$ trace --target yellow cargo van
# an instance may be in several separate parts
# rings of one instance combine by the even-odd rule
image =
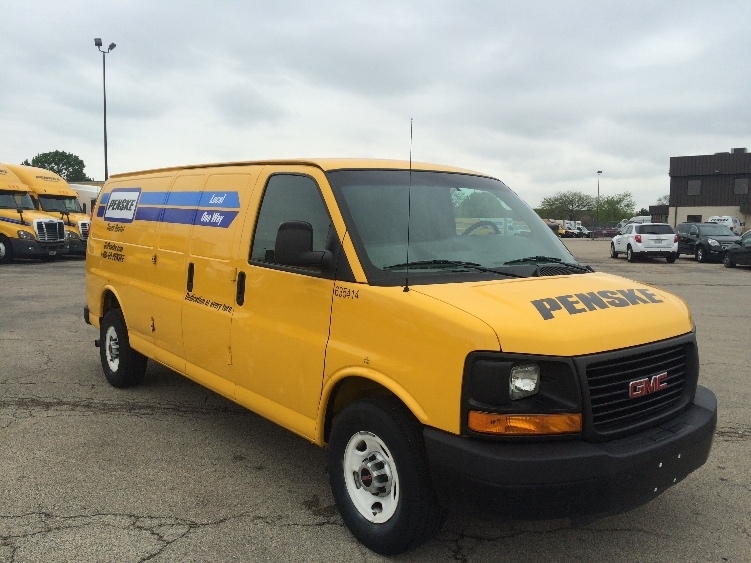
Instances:
[[[0,165],[0,264],[12,261],[14,257],[25,258],[36,258],[47,260],[66,253],[67,249],[63,221],[51,218],[45,214],[35,211],[28,187],[6,165]]]
[[[83,318],[99,330],[100,357],[106,379],[117,388],[142,383],[148,360],[155,360],[327,449],[332,495],[350,532],[367,547],[381,554],[397,554],[426,540],[441,526],[448,505],[469,503],[518,519],[584,517],[622,512],[651,500],[701,466],[709,456],[716,420],[716,397],[698,384],[699,362],[693,321],[685,302],[663,290],[579,265],[546,223],[500,180],[475,172],[442,166],[395,161],[333,159],[255,162],[170,168],[112,176],[102,190],[93,219],[87,257],[87,301]]]
[[[65,232],[70,254],[85,255],[87,241],[91,222],[89,215],[83,212],[78,199],[78,195],[67,183],[64,179],[57,174],[45,169],[21,165],[5,165],[28,186],[35,208],[39,211],[63,220],[65,224]]]

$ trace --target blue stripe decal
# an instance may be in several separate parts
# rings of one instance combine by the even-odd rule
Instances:
[[[0,217],[0,221],[6,222],[18,225],[29,226],[32,224],[28,223],[23,222],[19,219],[14,219],[2,217]]]
[[[106,205],[109,201],[110,195],[110,193],[105,193],[104,195],[103,193],[100,203],[101,205],[106,206]]]
[[[203,192],[195,191],[191,192],[183,191],[175,192],[143,192],[139,204],[142,205],[164,205],[180,207],[200,207],[219,208],[240,209],[240,202],[238,192]]]
[[[139,207],[135,216],[136,220],[165,222],[166,223],[205,226],[224,228],[228,228],[232,223],[238,214],[238,211],[219,211],[195,209],[162,208],[150,207],[149,208]]]

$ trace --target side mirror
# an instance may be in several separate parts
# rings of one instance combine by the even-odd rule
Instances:
[[[282,223],[279,227],[275,243],[274,255],[275,261],[279,264],[289,266],[312,266],[327,269],[332,263],[332,254],[328,251],[313,251],[313,229],[311,224],[303,221],[291,221]]]

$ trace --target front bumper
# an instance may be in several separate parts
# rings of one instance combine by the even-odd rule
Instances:
[[[39,259],[60,256],[64,255],[68,253],[68,243],[64,241],[49,243],[44,243],[33,240],[11,239],[14,257],[23,258],[35,258]]]
[[[69,241],[69,253],[77,255],[86,255],[87,241],[82,239],[74,239]]]
[[[704,464],[710,451],[717,419],[717,405],[715,396],[709,389],[698,387],[694,401],[687,411],[660,425],[630,436],[604,443],[591,443],[580,441],[559,441],[518,443],[479,441],[428,428],[423,432],[435,491],[444,503],[470,505],[485,511],[515,519],[539,519],[578,518],[621,513],[637,507],[654,498]]]

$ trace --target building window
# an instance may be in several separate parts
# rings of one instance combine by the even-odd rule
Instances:
[[[749,194],[749,178],[736,178],[734,185],[734,194],[738,195]]]
[[[687,215],[687,222],[702,222],[702,216],[700,215]]]
[[[701,180],[689,180],[688,183],[687,195],[700,195]]]

